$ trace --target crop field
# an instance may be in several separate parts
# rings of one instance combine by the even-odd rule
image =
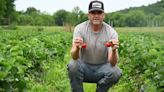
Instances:
[[[13,29],[9,28],[0,27],[0,92],[71,92],[70,89],[69,79],[68,79],[66,66],[71,58],[70,55],[70,51],[72,40],[72,32],[68,32],[62,27],[28,27],[20,26]],[[116,28],[117,32],[118,30],[120,44],[119,51],[119,61],[118,66],[123,70],[123,74],[119,82],[111,88],[110,88],[109,92],[139,92],[140,90],[144,90],[144,92],[164,92],[164,27],[142,27],[130,28]],[[95,92],[96,84],[84,83],[84,88],[85,92]]]

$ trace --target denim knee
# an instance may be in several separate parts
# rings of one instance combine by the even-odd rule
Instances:
[[[78,68],[77,63],[77,61],[71,60],[69,64],[67,65],[67,69],[69,73],[73,73],[77,72]]]
[[[114,68],[110,69],[110,71],[105,73],[103,78],[97,82],[99,83],[97,84],[108,84],[112,85],[117,83],[119,80],[122,74],[121,70],[117,67],[112,67]]]
[[[113,80],[114,84],[117,83],[122,75],[122,70],[120,68],[116,67],[114,69],[113,76]]]

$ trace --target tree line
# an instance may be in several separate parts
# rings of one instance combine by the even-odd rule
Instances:
[[[69,25],[73,26],[86,20],[87,20],[87,14],[82,11],[78,6],[76,7],[70,12],[62,9],[55,12],[53,13],[55,14],[51,15],[45,12],[39,12],[41,11],[33,7],[29,7],[26,11],[16,11],[15,8],[14,1],[16,0],[0,0],[0,24],[2,25],[6,25],[14,23],[14,24],[21,25],[43,26],[60,26]],[[110,13],[106,13],[106,16],[104,20],[106,22],[113,26],[118,27],[137,27],[142,26],[140,27],[149,26],[164,26],[164,0],[162,0],[155,3],[147,6],[135,7],[131,8],[122,10],[116,12]]]
[[[113,25],[116,26],[124,27],[125,26],[135,27],[142,26],[140,27],[145,26],[164,26],[164,0],[160,0],[162,1],[159,1],[153,4],[151,4],[147,6],[135,7],[126,9],[111,13],[112,14],[108,14],[109,17]]]

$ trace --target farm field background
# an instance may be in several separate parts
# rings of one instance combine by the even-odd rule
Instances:
[[[0,27],[0,92],[70,92],[70,87],[68,78],[67,73],[66,66],[71,58],[69,49],[70,50],[72,38],[72,32],[68,32],[69,30],[63,27],[45,27],[17,26],[19,27],[12,28]],[[116,28],[117,32],[118,30],[120,44],[119,53],[119,57],[120,55],[118,66],[123,70],[123,75],[118,84],[114,86],[110,89],[110,92],[138,92],[143,89],[146,92],[164,92],[164,27],[133,27],[129,28],[123,27],[125,28]],[[95,84],[90,84],[84,83],[85,92],[95,92],[96,86]]]

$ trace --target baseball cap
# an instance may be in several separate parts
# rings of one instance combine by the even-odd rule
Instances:
[[[103,2],[96,0],[94,1],[92,1],[90,2],[88,11],[90,12],[95,11],[100,11],[104,12],[104,6]]]

